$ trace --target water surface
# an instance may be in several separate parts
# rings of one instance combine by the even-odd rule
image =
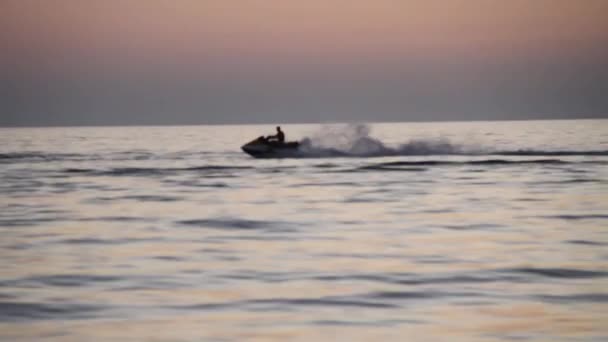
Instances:
[[[371,340],[464,341],[605,341],[608,337],[608,124],[607,120],[386,124],[355,126],[284,125],[288,139],[305,139],[310,145],[306,159],[255,160],[238,150],[242,143],[273,131],[273,126],[217,126],[0,129],[0,340],[113,341]]]

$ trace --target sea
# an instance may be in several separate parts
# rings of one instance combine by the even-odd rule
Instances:
[[[240,146],[257,137],[275,133],[274,125],[8,128],[0,128],[0,341],[608,341],[608,120],[564,120],[560,121],[522,121],[281,125],[288,139],[302,142],[299,158],[256,159],[242,152]]]

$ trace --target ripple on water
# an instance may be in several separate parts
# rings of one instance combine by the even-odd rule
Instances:
[[[393,309],[400,308],[407,303],[413,303],[423,300],[429,300],[445,298],[462,298],[483,297],[483,294],[473,292],[455,291],[421,290],[423,291],[382,291],[339,296],[327,296],[316,298],[267,298],[219,303],[205,303],[182,306],[172,306],[173,309],[188,310],[212,310],[233,308],[237,309],[258,311],[259,310],[290,311],[313,306],[325,307],[346,308],[352,307],[376,309]]]
[[[52,275],[29,277],[3,281],[0,283],[0,287],[43,287],[47,286],[60,287],[79,287],[95,285],[102,283],[118,282],[124,280],[124,278],[116,276],[105,276],[81,274],[66,274],[62,275]]]
[[[97,312],[105,308],[98,305],[93,305],[74,303],[55,303],[51,304],[47,303],[23,302],[13,301],[0,301],[0,321],[5,322],[10,322],[21,321],[25,319],[37,320],[44,319],[55,320],[76,319],[91,318],[95,316]]]
[[[339,307],[342,308],[353,307],[368,308],[385,309],[398,308],[399,306],[394,304],[388,303],[377,302],[349,297],[323,297],[319,298],[278,298],[258,299],[220,303],[205,303],[183,306],[172,306],[173,309],[186,310],[212,310],[232,308],[237,308],[243,310],[263,311],[267,310],[278,311],[289,311],[301,308],[313,306]]]
[[[179,224],[189,226],[205,228],[228,229],[250,230],[265,229],[274,229],[281,230],[282,228],[286,228],[291,225],[290,223],[277,221],[256,220],[244,219],[236,219],[221,218],[217,219],[203,219],[181,220],[176,222]]]
[[[568,240],[564,242],[566,243],[573,244],[585,245],[594,246],[604,246],[608,245],[608,243],[599,242],[595,241],[583,240]]]
[[[324,281],[364,281],[403,285],[432,285],[465,283],[484,283],[510,281],[517,281],[521,278],[512,275],[500,274],[492,271],[490,272],[480,272],[447,274],[427,275],[408,273],[379,273],[335,275],[322,275],[314,277],[315,280]]]
[[[92,176],[160,176],[170,174],[187,172],[208,173],[221,173],[233,171],[253,169],[253,167],[249,166],[214,165],[201,165],[203,166],[186,167],[178,168],[174,167],[164,168],[138,167],[126,167],[107,169],[68,168],[61,171],[65,173],[73,173]]]
[[[608,272],[602,271],[585,270],[579,269],[555,268],[514,268],[512,269],[506,269],[505,272],[512,272],[522,274],[527,274],[537,276],[547,277],[551,278],[574,279],[593,278],[608,277]]]
[[[173,202],[178,201],[183,199],[183,197],[172,196],[160,195],[130,195],[126,196],[123,196],[118,199],[122,199],[133,200],[144,202]]]
[[[55,222],[67,220],[67,217],[41,217],[39,218],[16,218],[0,219],[0,226],[5,227],[18,227],[37,226],[42,224]]]
[[[469,272],[457,272],[429,274],[405,273],[376,273],[344,274],[315,275],[312,279],[320,281],[369,281],[393,284],[410,285],[428,285],[452,283],[477,283],[500,282],[527,282],[534,279],[530,276],[566,279],[579,279],[608,277],[608,272],[603,271],[583,270],[559,268],[513,268],[509,269],[497,269]]]
[[[141,217],[119,216],[102,216],[100,217],[86,217],[78,218],[77,221],[85,222],[94,221],[110,222],[114,221],[119,222],[124,222],[147,221],[152,221],[156,219],[149,217]]]
[[[585,293],[583,294],[559,295],[538,295],[534,297],[540,300],[555,303],[579,303],[583,302],[594,303],[608,303],[608,293]]]
[[[582,220],[603,219],[608,219],[608,215],[598,214],[589,214],[585,215],[559,215],[547,216],[543,216],[543,218],[552,219],[557,219],[573,221],[578,220]]]
[[[152,242],[163,241],[159,238],[128,238],[112,239],[90,238],[76,238],[74,239],[66,239],[57,241],[57,243],[62,244],[78,244],[89,245],[87,244],[96,245],[115,245],[136,243],[143,242]]]
[[[481,223],[479,224],[455,225],[450,225],[442,226],[442,229],[443,228],[451,230],[493,230],[503,228],[506,226],[499,224]]]
[[[405,319],[384,320],[364,321],[359,321],[354,319],[352,320],[314,320],[308,323],[315,325],[326,326],[365,326],[388,327],[393,327],[397,326],[401,324],[422,324],[427,323],[421,320]]]

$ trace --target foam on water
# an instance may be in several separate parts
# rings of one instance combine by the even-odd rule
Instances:
[[[413,140],[395,147],[388,146],[380,140],[371,136],[371,126],[364,124],[351,124],[342,126],[324,126],[316,133],[313,136],[304,138],[300,142],[300,149],[302,157],[335,157],[333,156],[374,157],[408,155],[434,155],[457,154],[462,153],[461,147],[452,144],[446,140]]]
[[[561,150],[537,150],[532,148],[513,150],[501,150],[491,146],[480,146],[456,144],[445,138],[429,139],[414,139],[395,145],[389,145],[372,136],[370,126],[366,124],[350,124],[346,125],[331,125],[323,126],[311,136],[303,138],[300,142],[300,152],[290,157],[314,158],[323,157],[374,157],[407,156],[459,155],[479,156],[490,155],[515,156],[608,156],[608,151],[602,150],[577,151]]]

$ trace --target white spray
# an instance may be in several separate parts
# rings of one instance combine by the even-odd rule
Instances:
[[[370,136],[371,128],[365,124],[350,124],[337,126],[335,125],[321,127],[321,129],[310,137],[302,139],[300,150],[304,156],[311,157],[342,156],[365,157],[420,155],[461,154],[461,148],[452,144],[446,140],[413,140],[394,147],[388,146],[378,139]]]

